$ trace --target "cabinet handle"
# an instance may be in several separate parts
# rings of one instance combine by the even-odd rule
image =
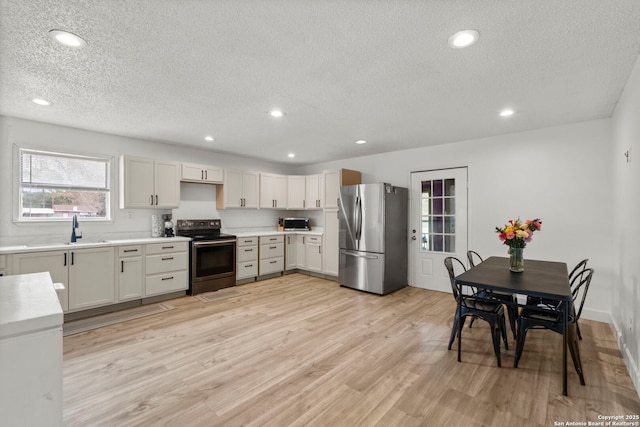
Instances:
[[[155,195],[155,204],[158,205],[158,195]]]
[[[270,246],[269,249],[277,249],[277,246]]]
[[[303,236],[302,243],[305,244],[305,240],[306,236]]]
[[[150,205],[154,206],[152,205],[154,204],[153,202],[153,193],[150,197]]]
[[[318,246],[318,251],[320,255],[321,253],[321,246]]]
[[[245,252],[251,252],[254,250],[252,249],[245,249]]]
[[[244,266],[246,267],[245,268],[253,267],[253,264],[248,264]]]
[[[64,262],[63,266],[67,266],[67,254],[65,251],[64,256]]]
[[[244,243],[252,243],[252,239],[250,240],[244,240]]]
[[[278,262],[276,261],[270,261],[270,264],[274,264]]]
[[[161,279],[162,281],[169,280],[173,280],[174,278],[174,276],[169,276],[171,277],[164,277]]]
[[[173,258],[175,257],[165,257],[167,258],[162,258],[162,261],[171,260],[175,259]]]
[[[172,249],[175,247],[173,246],[164,246],[162,247],[163,251],[165,249]]]
[[[122,251],[126,253],[132,252],[136,252],[139,250],[137,249],[131,249],[127,250]]]
[[[74,265],[74,252],[71,252],[71,265]]]
[[[287,244],[290,244],[290,236],[287,236]]]
[[[124,261],[121,261],[121,273],[125,272],[124,271]]]
[[[206,169],[204,172],[205,176],[205,180],[209,179],[208,178],[208,172]]]

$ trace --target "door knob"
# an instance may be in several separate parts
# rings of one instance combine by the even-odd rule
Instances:
[[[412,236],[411,238],[412,240],[416,240],[417,239],[416,236]]]

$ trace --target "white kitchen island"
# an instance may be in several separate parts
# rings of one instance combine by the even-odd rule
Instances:
[[[62,335],[63,313],[49,273],[36,273],[21,275],[0,277],[0,413],[2,417],[0,424],[7,426],[62,426],[62,396],[63,352]]]

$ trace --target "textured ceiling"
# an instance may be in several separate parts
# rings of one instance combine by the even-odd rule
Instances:
[[[0,114],[132,137],[188,145],[285,163],[305,164],[444,143],[587,120],[610,117],[640,50],[640,0],[515,0],[511,1],[405,0],[390,1],[360,0],[253,0],[118,0],[0,0]],[[63,29],[83,36],[88,45],[80,51],[57,44],[47,35],[50,29]],[[479,30],[480,41],[467,49],[448,49],[447,38],[462,28]],[[497,112],[508,105],[518,111],[509,119],[499,118]],[[284,118],[275,120],[266,113],[275,106],[287,112]],[[38,96],[54,102],[52,107],[40,107],[29,101]],[[202,138],[210,133],[217,139],[211,143]],[[369,144],[355,145],[356,139],[367,139]],[[296,152],[296,159],[287,159],[288,152]]]

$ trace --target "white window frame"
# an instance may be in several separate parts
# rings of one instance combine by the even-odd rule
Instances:
[[[81,221],[102,222],[109,222],[113,221],[113,200],[116,195],[114,194],[113,175],[113,170],[114,164],[113,157],[107,156],[81,154],[69,152],[56,152],[44,149],[35,148],[21,147],[14,145],[14,208],[14,222],[21,223],[54,222],[68,222],[70,217],[22,217],[22,194],[21,159],[22,153],[32,153],[62,157],[100,161],[106,163],[107,176],[106,183],[107,187],[105,188],[107,196],[105,211],[105,217],[83,217]],[[82,188],[80,187],[68,187],[71,188]]]

